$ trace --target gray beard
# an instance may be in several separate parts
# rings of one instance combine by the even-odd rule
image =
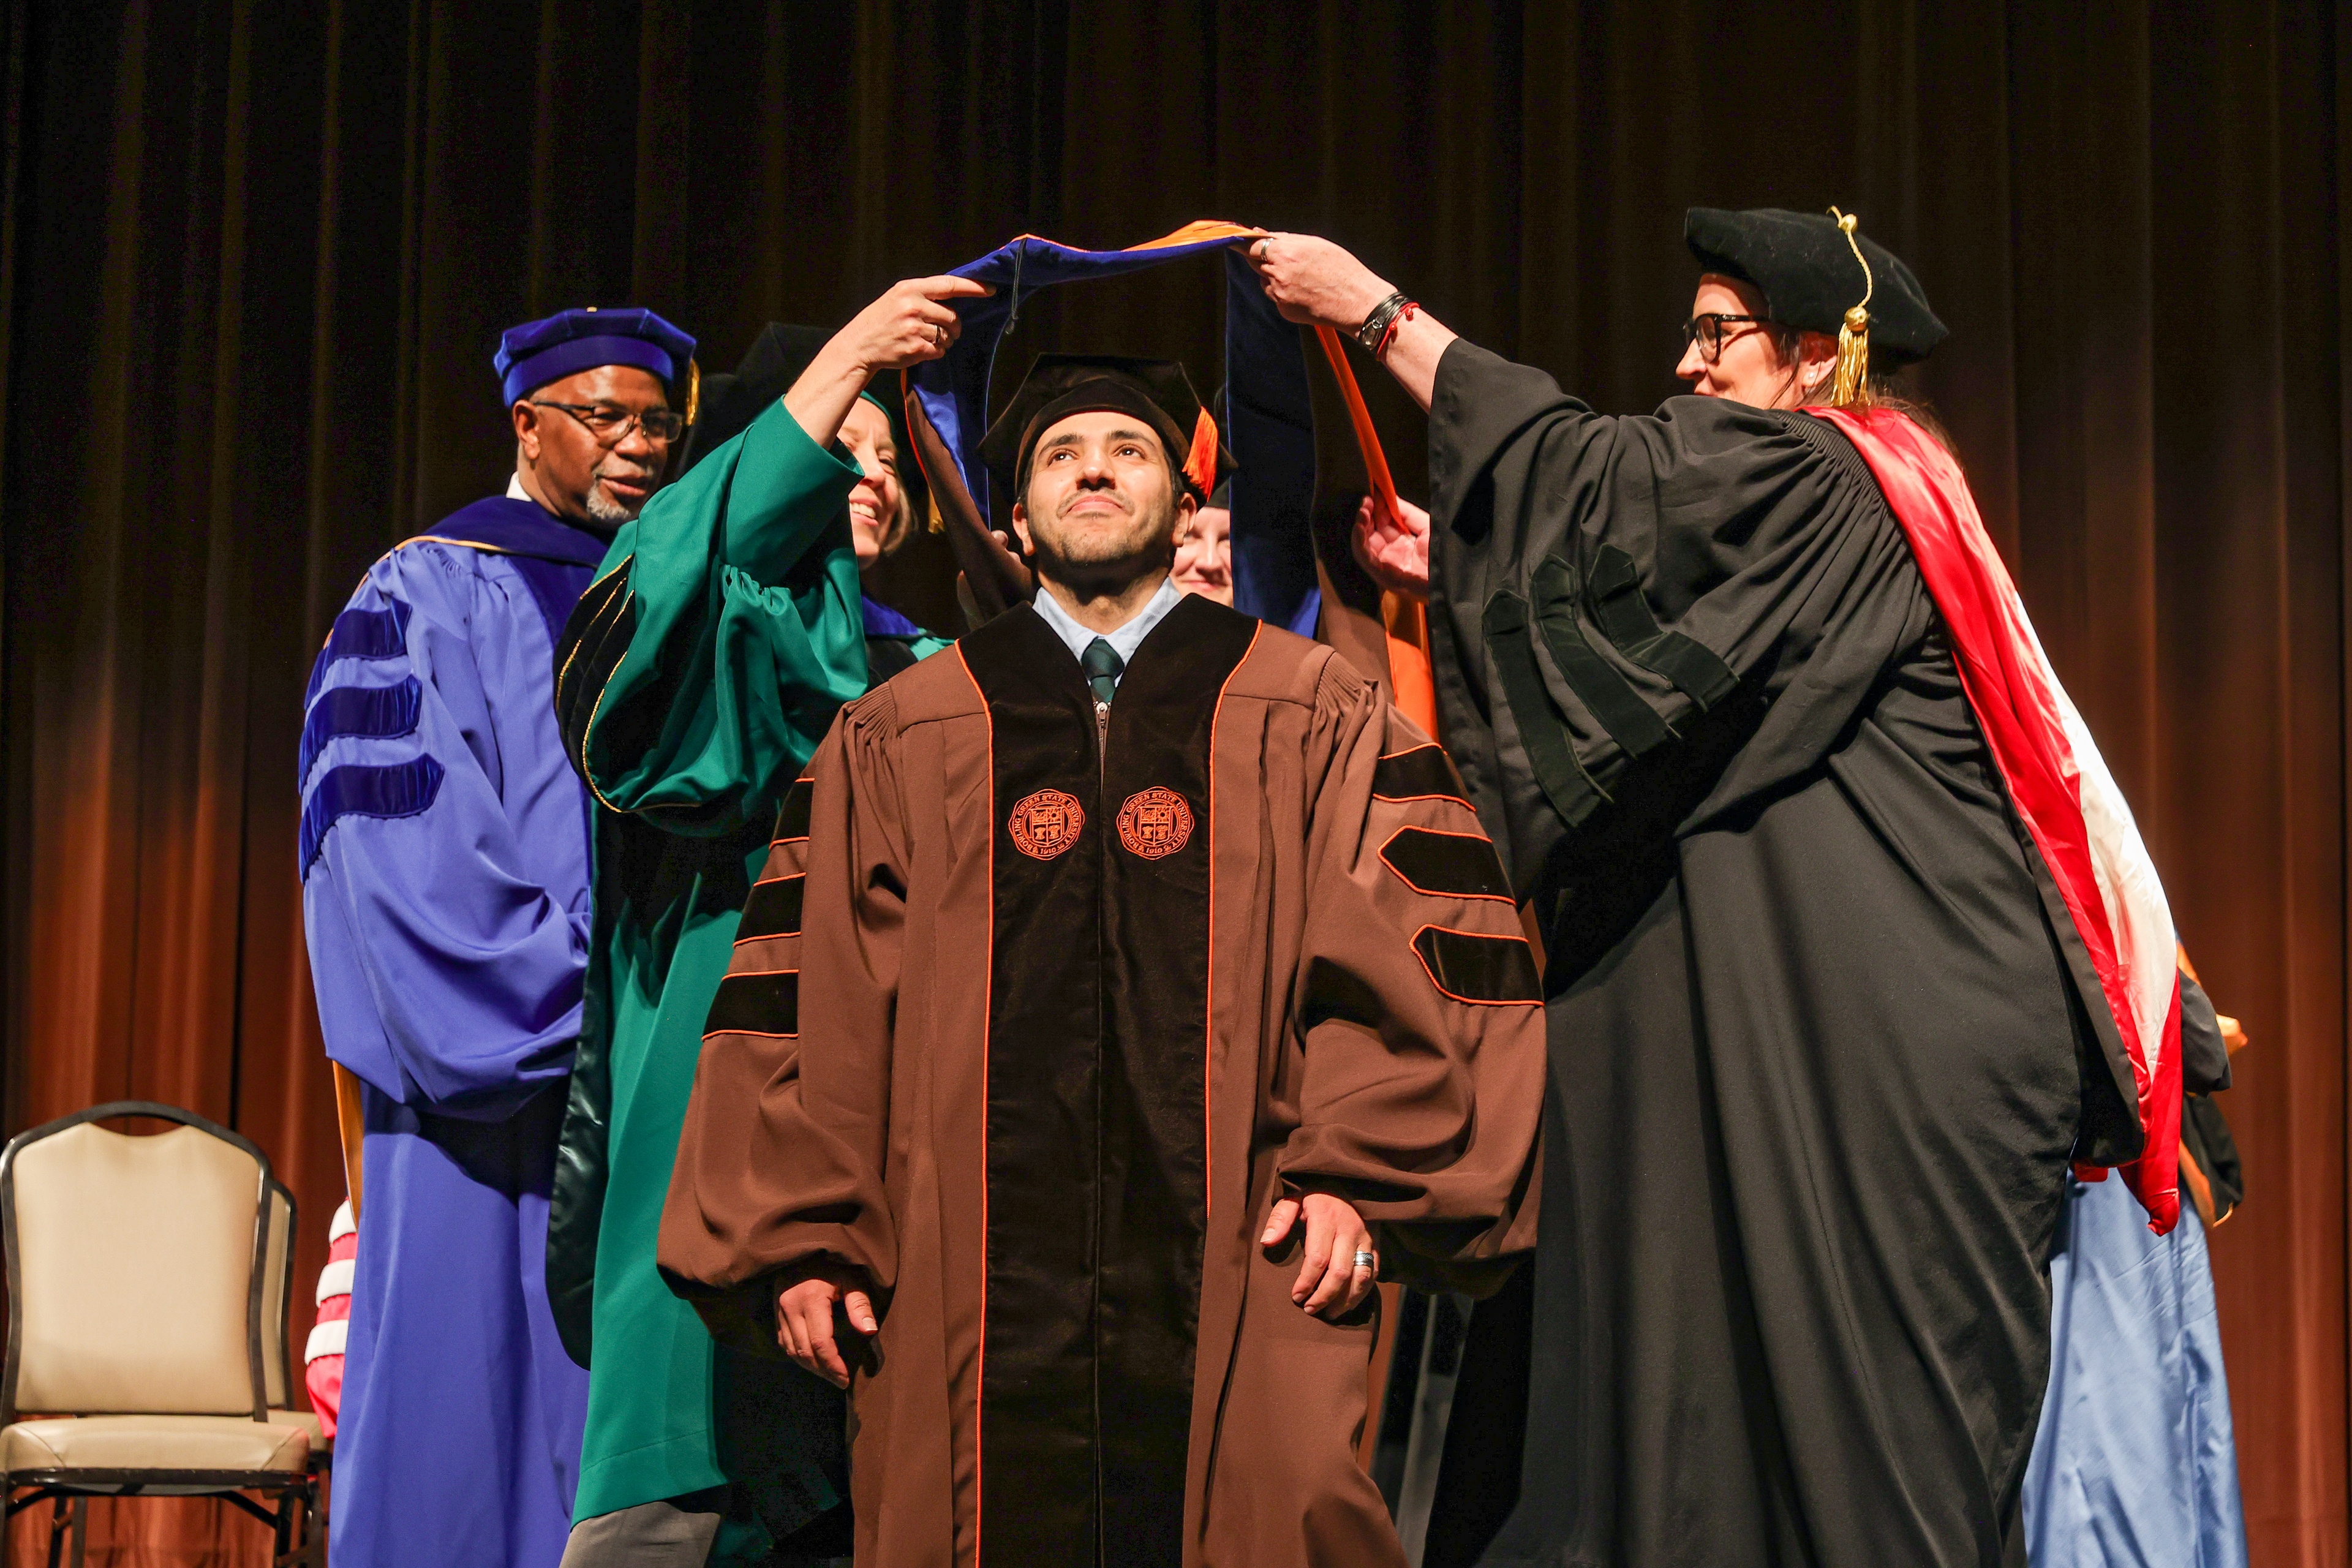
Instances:
[[[628,507],[612,499],[596,481],[597,476],[592,473],[592,481],[585,498],[585,508],[592,520],[614,527],[635,519],[640,509]]]
[[[636,510],[626,507],[614,500],[600,489],[592,487],[585,500],[585,508],[590,517],[597,521],[616,526],[634,520],[637,514]]]

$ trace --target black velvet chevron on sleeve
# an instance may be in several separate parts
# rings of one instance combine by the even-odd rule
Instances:
[[[1674,731],[1633,687],[1587,639],[1578,623],[1579,584],[1574,568],[1555,554],[1538,563],[1531,574],[1531,585],[1537,595],[1534,619],[1555,666],[1581,701],[1629,756],[1640,756],[1674,739]]]
[[[1443,994],[1462,1001],[1478,1004],[1527,1004],[1542,1002],[1540,984],[1529,948],[1524,939],[1463,931],[1433,925],[1422,928],[1412,943],[1433,984]]]
[[[810,835],[814,780],[804,776],[795,780],[781,803],[772,836],[772,843],[781,843],[806,839]]]
[[[1520,746],[1538,785],[1563,825],[1580,826],[1608,796],[1593,781],[1571,743],[1564,719],[1558,713],[1545,688],[1531,640],[1532,624],[1526,601],[1509,591],[1497,591],[1486,604],[1483,626],[1496,674],[1519,736]]]
[[[1605,637],[1632,661],[1668,679],[1705,711],[1735,690],[1738,681],[1727,665],[1711,650],[1683,634],[1662,628],[1643,594],[1638,568],[1627,552],[1605,543],[1598,548],[1587,589],[1595,619]]]
[[[794,935],[801,931],[805,875],[796,874],[766,879],[755,884],[744,907],[737,937],[737,943]]]
[[[1432,742],[1377,759],[1372,793],[1376,798],[1391,801],[1430,799],[1453,799],[1470,805],[1467,787],[1443,747]]]
[[[1510,889],[1492,844],[1483,834],[1445,832],[1408,826],[1395,832],[1381,849],[1381,858],[1403,881],[1417,891],[1433,896],[1512,901]]]
[[[797,969],[768,972],[730,973],[722,980],[707,1019],[705,1034],[734,1033],[787,1037],[798,1035],[797,997],[799,975]]]

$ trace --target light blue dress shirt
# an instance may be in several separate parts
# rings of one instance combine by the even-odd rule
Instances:
[[[1086,648],[1099,636],[1109,642],[1124,666],[1131,661],[1141,642],[1182,597],[1171,578],[1165,579],[1158,591],[1135,616],[1115,630],[1101,634],[1076,622],[1045,586],[1040,585],[1034,603],[1037,613],[1068,647],[1074,658],[1082,658]]]

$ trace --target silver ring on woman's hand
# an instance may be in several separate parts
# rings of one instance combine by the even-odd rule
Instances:
[[[1262,260],[1267,256],[1270,244],[1270,237],[1260,237],[1252,247],[1253,254]]]
[[[1376,1253],[1368,1249],[1358,1249],[1353,1256],[1353,1267],[1360,1270],[1370,1270],[1375,1268],[1377,1260]]]

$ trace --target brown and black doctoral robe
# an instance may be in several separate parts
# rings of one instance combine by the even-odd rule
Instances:
[[[1291,1302],[1301,1244],[1255,1245],[1270,1205],[1284,1192],[1343,1195],[1378,1228],[1389,1274],[1455,1288],[1491,1287],[1529,1244],[1543,1066],[1538,977],[1497,859],[1450,763],[1330,650],[1190,596],[1136,650],[1102,726],[1076,659],[1033,609],[1020,606],[847,708],[786,805],[712,1015],[664,1220],[660,1265],[725,1339],[773,1351],[778,1289],[824,1266],[871,1282],[884,1326],[853,1380],[858,1562],[897,1568],[965,1565],[1402,1563],[1380,1494],[1355,1462],[1374,1322],[1318,1321]]]

